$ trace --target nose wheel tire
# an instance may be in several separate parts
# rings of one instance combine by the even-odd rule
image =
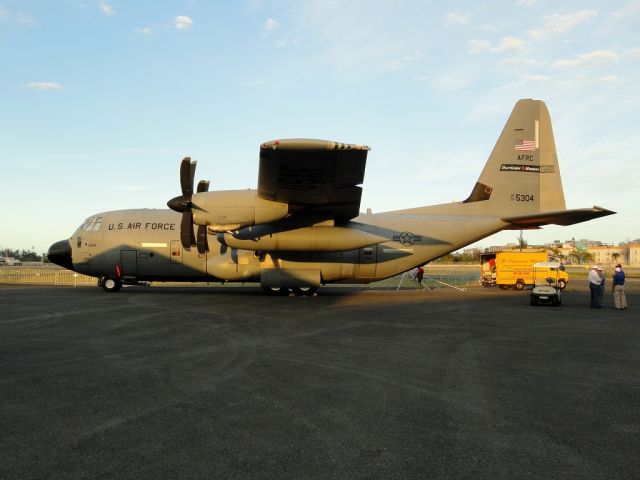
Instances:
[[[104,291],[109,292],[116,292],[120,290],[122,286],[122,282],[119,279],[111,277],[106,277],[102,279],[101,285]]]

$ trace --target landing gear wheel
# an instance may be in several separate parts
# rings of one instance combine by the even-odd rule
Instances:
[[[525,285],[523,281],[522,280],[518,280],[515,285],[515,289],[519,291],[523,290]]]
[[[566,283],[565,280],[561,279],[559,280],[558,281],[558,286],[560,289],[564,289],[566,287]]]
[[[107,292],[116,292],[120,290],[122,286],[122,282],[119,279],[111,277],[106,277],[102,279],[101,285],[103,289]]]
[[[319,287],[315,287],[308,286],[304,287],[296,287],[292,288],[293,293],[297,296],[312,296],[317,292],[318,288]]]
[[[268,295],[273,296],[280,296],[287,295],[288,293],[288,289],[281,287],[268,287],[264,286],[266,287],[262,287],[264,292]]]

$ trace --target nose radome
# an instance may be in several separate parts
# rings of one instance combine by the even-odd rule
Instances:
[[[53,263],[68,269],[73,270],[72,255],[71,245],[68,240],[62,240],[55,243],[50,246],[47,255],[48,259]]]

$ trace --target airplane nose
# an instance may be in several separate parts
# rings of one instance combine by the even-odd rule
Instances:
[[[63,240],[55,243],[50,246],[47,255],[48,258],[51,262],[68,269],[73,270],[72,255],[71,246],[68,240]]]

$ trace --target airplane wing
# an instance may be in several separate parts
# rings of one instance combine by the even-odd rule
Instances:
[[[294,212],[319,214],[340,221],[346,221],[357,216],[359,212],[362,190],[359,185],[363,184],[368,147],[363,145],[346,144],[332,141],[307,139],[284,139],[263,143],[260,148],[260,158],[258,182],[258,197],[265,199],[289,204]]]
[[[513,225],[512,229],[532,229],[537,228],[543,225],[552,224],[566,226],[613,214],[616,212],[596,206],[589,208],[568,210],[517,217],[502,218],[502,220]]]

